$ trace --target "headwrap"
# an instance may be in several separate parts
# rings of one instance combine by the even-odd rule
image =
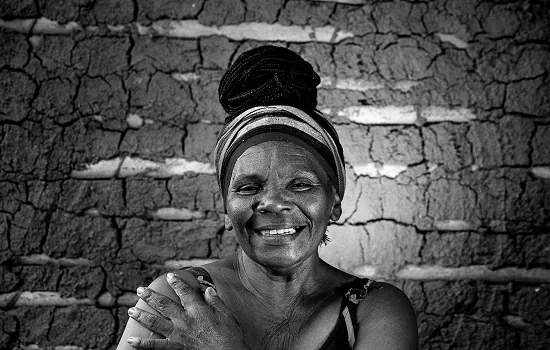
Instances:
[[[228,114],[224,128],[219,135],[215,150],[217,176],[225,204],[229,184],[234,165],[240,155],[248,148],[263,142],[274,140],[293,142],[311,151],[328,175],[341,199],[345,190],[345,171],[343,153],[336,131],[328,119],[317,110],[317,86],[321,80],[311,65],[296,53],[283,47],[267,45],[249,50],[240,55],[228,69],[222,78],[218,91],[221,105]]]
[[[272,106],[259,106],[248,109],[231,120],[223,129],[215,148],[217,177],[225,201],[234,164],[240,155],[251,146],[267,141],[276,140],[293,142],[311,151],[325,170],[339,195],[342,199],[345,191],[345,166],[338,140],[336,132],[328,120],[318,111],[315,118],[295,107],[283,105],[274,105]],[[325,125],[320,125],[319,120],[323,120]]]

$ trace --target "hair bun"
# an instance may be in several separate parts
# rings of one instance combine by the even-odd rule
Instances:
[[[307,111],[315,109],[317,102],[317,91],[316,86],[320,83],[320,79],[310,64],[294,52],[283,47],[269,46],[263,46],[245,52],[239,56],[235,62],[230,66],[223,76],[218,89],[220,104],[229,115],[226,122],[248,109],[256,106],[280,104],[289,105]]]

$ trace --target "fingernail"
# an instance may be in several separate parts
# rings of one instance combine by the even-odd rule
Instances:
[[[135,345],[137,342],[135,338],[131,337],[130,336],[127,340],[127,342],[131,345]]]
[[[216,290],[214,288],[210,287],[207,288],[209,294],[212,296],[217,296]]]
[[[138,287],[137,290],[137,294],[140,295],[145,291],[145,288],[143,287]]]
[[[133,316],[135,312],[136,311],[134,307],[132,307],[128,309],[128,314],[129,316]]]
[[[168,273],[167,276],[167,280],[172,280],[174,278],[174,274],[172,273]]]

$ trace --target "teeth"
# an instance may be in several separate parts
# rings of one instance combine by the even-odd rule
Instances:
[[[259,232],[263,235],[283,235],[294,234],[296,231],[296,229],[292,228],[284,228],[286,229],[270,230],[262,230]]]

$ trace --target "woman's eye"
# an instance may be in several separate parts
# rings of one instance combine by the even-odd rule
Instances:
[[[314,186],[310,183],[306,182],[301,182],[295,182],[290,185],[290,186],[293,190],[304,191],[309,189],[313,187]]]
[[[246,195],[250,195],[258,193],[260,187],[256,185],[243,185],[238,188],[236,192],[240,194]]]

